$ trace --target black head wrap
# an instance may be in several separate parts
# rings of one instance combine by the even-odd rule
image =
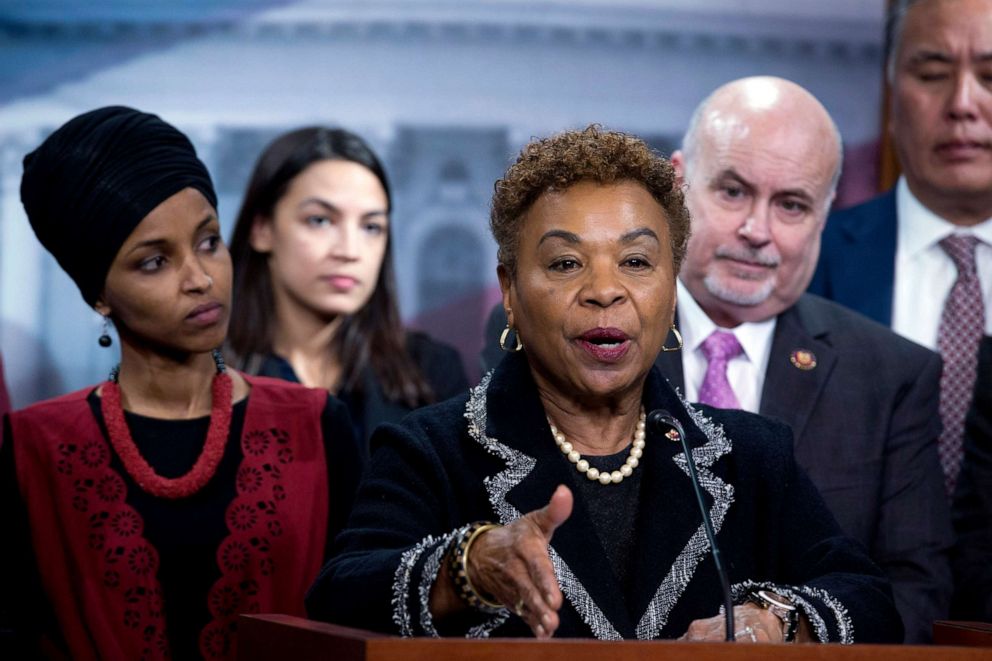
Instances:
[[[21,184],[21,199],[36,236],[78,286],[87,304],[93,305],[102,292],[109,269],[121,246],[145,216],[170,197],[188,187],[199,190],[215,209],[217,200],[209,174],[186,136],[156,116],[125,107],[114,106],[97,109],[75,117],[52,134],[34,151],[23,158],[24,172]]]

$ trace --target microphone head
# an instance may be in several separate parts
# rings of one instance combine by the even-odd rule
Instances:
[[[647,426],[656,433],[664,436],[672,441],[677,442],[686,435],[681,424],[671,413],[664,409],[656,409],[647,414]]]

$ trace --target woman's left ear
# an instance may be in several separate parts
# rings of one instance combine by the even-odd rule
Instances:
[[[252,249],[260,253],[268,253],[272,251],[272,221],[260,215],[256,215],[253,221],[249,239],[249,242]]]
[[[109,317],[112,311],[109,305],[106,304],[101,297],[97,299],[94,303],[93,307],[96,312],[105,318]]]

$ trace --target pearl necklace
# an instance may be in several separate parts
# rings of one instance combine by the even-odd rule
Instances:
[[[639,463],[645,444],[645,428],[646,414],[642,405],[639,418],[628,458],[620,468],[611,472],[602,471],[590,466],[588,461],[582,458],[580,454],[549,419],[549,423],[551,431],[556,443],[561,451],[576,468],[579,472],[585,474],[589,480],[597,480],[603,485],[620,483],[625,478],[630,476]]]

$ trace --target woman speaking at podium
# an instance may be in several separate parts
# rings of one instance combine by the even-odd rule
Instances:
[[[401,425],[385,425],[373,437],[374,458],[349,523],[307,599],[309,615],[342,624],[413,636],[510,636],[722,640],[725,635],[721,584],[710,551],[677,432],[654,431],[645,419],[662,410],[684,428],[729,577],[735,640],[742,642],[824,641],[898,642],[903,634],[888,584],[860,547],[843,536],[813,485],[793,461],[789,428],[756,415],[686,404],[652,366],[659,351],[680,349],[681,339],[672,330],[677,276],[689,235],[689,217],[671,165],[632,136],[591,127],[530,143],[496,186],[490,221],[499,250],[498,272],[508,323],[499,342],[507,357],[468,394],[410,414]]]

